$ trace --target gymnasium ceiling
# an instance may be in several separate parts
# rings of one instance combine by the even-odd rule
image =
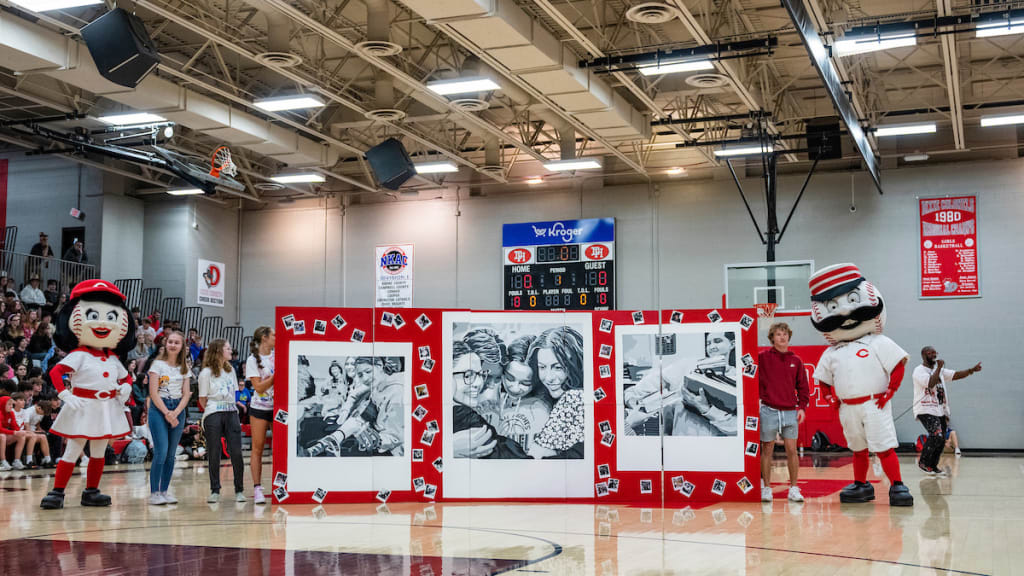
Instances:
[[[530,178],[543,177],[547,186],[579,175],[603,175],[605,183],[703,177],[725,164],[712,153],[724,142],[747,136],[762,116],[764,130],[778,137],[780,170],[807,170],[806,122],[837,113],[785,8],[776,0],[584,0],[140,0],[122,5],[142,18],[162,57],[162,63],[134,94],[106,83],[79,61],[59,66],[42,54],[53,47],[38,39],[39,59],[12,58],[6,51],[27,48],[3,41],[5,27],[57,34],[78,45],[77,30],[106,11],[102,5],[36,13],[0,0],[0,120],[16,120],[75,112],[95,117],[116,112],[146,111],[160,114],[179,123],[171,147],[205,157],[219,144],[230,144],[249,200],[266,201],[284,196],[339,194],[357,202],[388,199],[374,181],[361,153],[390,136],[400,139],[415,161],[448,160],[460,166],[457,173],[417,176],[407,182],[400,197],[434,197],[459,186],[480,193],[527,189]],[[966,25],[920,28],[913,46],[833,58],[884,170],[926,153],[928,162],[1018,157],[1017,126],[980,127],[982,115],[1024,112],[1024,33],[978,39],[969,20],[1024,5],[953,0],[804,0],[828,46],[854,28],[964,15]],[[645,76],[629,65],[618,71],[582,65],[585,61],[745,41],[746,50],[723,51],[710,70]],[[77,159],[133,178],[144,195],[173,185],[170,174],[89,155]],[[427,81],[489,75],[500,89],[456,97],[439,96],[424,87]],[[251,105],[254,100],[297,93],[315,94],[327,105],[315,109],[267,113]],[[570,157],[599,157],[604,167],[594,172],[552,173],[541,162]],[[936,133],[876,139],[872,132],[876,126],[935,121]],[[327,181],[274,189],[269,176],[302,170],[319,172]],[[862,159],[844,135],[843,158],[822,162],[825,169],[857,169]],[[46,149],[46,142],[0,129],[0,138],[9,149]],[[88,118],[74,124],[96,125]]]

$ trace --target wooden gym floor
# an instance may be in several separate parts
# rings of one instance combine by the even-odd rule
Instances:
[[[776,501],[771,504],[727,504],[678,509],[596,505],[501,504],[497,503],[256,506],[251,502],[251,479],[246,477],[248,503],[236,504],[231,497],[230,467],[222,469],[225,503],[207,505],[207,470],[196,463],[180,463],[172,483],[180,504],[160,507],[148,505],[148,473],[138,465],[108,466],[101,487],[115,502],[109,509],[81,508],[77,501],[85,478],[76,474],[68,489],[67,507],[62,511],[42,511],[37,505],[53,480],[48,471],[0,472],[0,575],[45,576],[60,574],[140,574],[269,575],[351,574],[440,575],[530,574],[607,575],[702,574],[757,575],[963,574],[1024,575],[1024,458],[1012,456],[946,456],[941,464],[952,471],[947,479],[923,476],[910,455],[901,458],[904,479],[917,499],[914,508],[889,508],[886,480],[876,485],[878,501],[864,505],[839,505],[838,491],[852,475],[849,455],[803,456],[800,482],[808,502],[801,505],[785,501],[785,462],[776,460]],[[269,463],[263,477],[269,484]]]

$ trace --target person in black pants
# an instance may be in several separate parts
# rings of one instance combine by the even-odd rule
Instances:
[[[937,466],[945,444],[945,435],[950,413],[946,387],[951,381],[963,379],[972,374],[981,371],[982,367],[980,362],[968,369],[956,371],[944,368],[944,360],[938,358],[937,350],[930,346],[926,346],[921,350],[922,364],[915,368],[913,375],[915,393],[913,409],[915,417],[922,423],[929,435],[919,458],[919,468],[929,474],[940,474],[944,473]]]
[[[244,489],[244,466],[241,447],[241,427],[235,402],[235,393],[238,389],[238,381],[230,362],[232,351],[230,343],[223,339],[217,339],[210,343],[203,358],[203,366],[198,378],[199,384],[199,405],[204,412],[202,421],[206,440],[206,451],[209,467],[211,493],[207,500],[208,503],[218,503],[221,485],[220,480],[220,463],[222,448],[221,440],[224,438],[232,464],[236,502],[245,502]]]

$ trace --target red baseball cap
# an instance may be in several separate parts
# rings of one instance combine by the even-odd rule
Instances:
[[[125,296],[114,284],[104,280],[97,279],[83,281],[77,284],[70,294],[72,300],[87,294],[100,292],[112,294],[118,296],[121,300],[125,300]]]

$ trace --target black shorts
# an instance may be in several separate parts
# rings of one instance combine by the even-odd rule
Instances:
[[[273,421],[273,412],[272,410],[253,408],[250,407],[248,413],[250,418],[256,418],[270,422]]]

